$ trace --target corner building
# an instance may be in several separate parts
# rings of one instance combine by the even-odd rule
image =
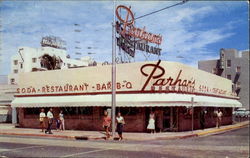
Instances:
[[[201,111],[206,111],[205,118],[205,128],[216,126],[216,119],[215,112],[219,107],[223,112],[222,125],[232,124],[232,108],[241,106],[239,99],[232,91],[230,80],[197,69],[180,63],[163,61],[152,61],[150,62],[141,62],[122,64],[117,64],[117,81],[116,86],[117,90],[116,101],[116,111],[120,111],[125,118],[126,124],[123,131],[138,132],[145,132],[148,123],[150,111],[154,111],[156,116],[156,131],[184,131],[201,128],[200,121],[200,115]],[[46,112],[51,106],[54,110],[54,116],[57,117],[60,110],[64,110],[66,129],[81,130],[102,130],[102,119],[104,110],[110,110],[111,106],[111,65],[99,66],[60,70],[19,73],[19,86],[14,100],[11,104],[18,112],[19,123],[20,127],[39,128],[39,110],[44,107]]]

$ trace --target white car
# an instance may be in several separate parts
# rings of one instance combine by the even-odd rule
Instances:
[[[233,112],[233,116],[234,115],[237,117],[249,117],[249,114],[250,116],[249,110],[237,110]]]

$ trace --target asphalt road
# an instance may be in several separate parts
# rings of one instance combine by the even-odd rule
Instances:
[[[197,158],[201,157],[222,158],[249,158],[249,127],[244,128],[220,134],[202,137],[195,137],[183,139],[171,140],[138,141],[110,141],[101,140],[97,141],[75,140],[54,139],[42,138],[26,137],[4,136],[0,136],[0,157],[73,157],[96,158],[178,158],[176,157],[187,158],[193,157]]]

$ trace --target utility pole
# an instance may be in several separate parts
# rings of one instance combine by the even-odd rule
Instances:
[[[194,124],[194,106],[193,108],[194,101],[194,97],[191,97],[191,101],[192,111],[192,132],[193,134]]]
[[[115,32],[116,34],[115,27],[115,14],[116,4],[114,0],[113,3],[113,14],[112,31],[112,110],[111,108],[112,114],[112,137],[114,137],[115,133],[115,122],[116,106],[116,59],[115,61],[116,57],[116,37]]]

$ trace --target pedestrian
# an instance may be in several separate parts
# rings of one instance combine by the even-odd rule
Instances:
[[[45,130],[46,135],[47,133],[52,134],[54,133],[51,132],[51,128],[53,123],[53,112],[52,114],[53,109],[51,107],[50,109],[47,113],[48,123],[48,127],[46,131]]]
[[[119,140],[120,142],[123,138],[122,134],[123,132],[123,127],[125,123],[125,121],[123,117],[122,117],[120,112],[118,112],[118,116],[116,117],[117,127],[117,131],[119,136]]]
[[[106,138],[107,140],[110,136],[109,129],[111,124],[111,120],[110,116],[109,116],[107,111],[104,111],[103,124],[104,129],[105,129],[106,134]]]
[[[61,110],[59,114],[59,118],[61,123],[60,124],[60,130],[65,130],[65,124],[63,111]]]
[[[204,131],[205,125],[205,111],[203,110],[201,110],[200,115],[200,125],[201,129],[203,129]]]
[[[56,130],[59,131],[60,130],[60,126],[61,122],[59,117],[57,118],[56,119]]]
[[[45,129],[45,122],[46,114],[44,113],[44,109],[42,108],[40,113],[39,116],[40,127],[42,130],[43,133]]]
[[[147,128],[150,132],[151,133],[155,133],[155,115],[153,111],[152,110],[149,116],[149,122]]]
[[[217,128],[220,128],[223,114],[221,110],[219,108],[216,114],[217,114],[217,123],[216,124]]]

